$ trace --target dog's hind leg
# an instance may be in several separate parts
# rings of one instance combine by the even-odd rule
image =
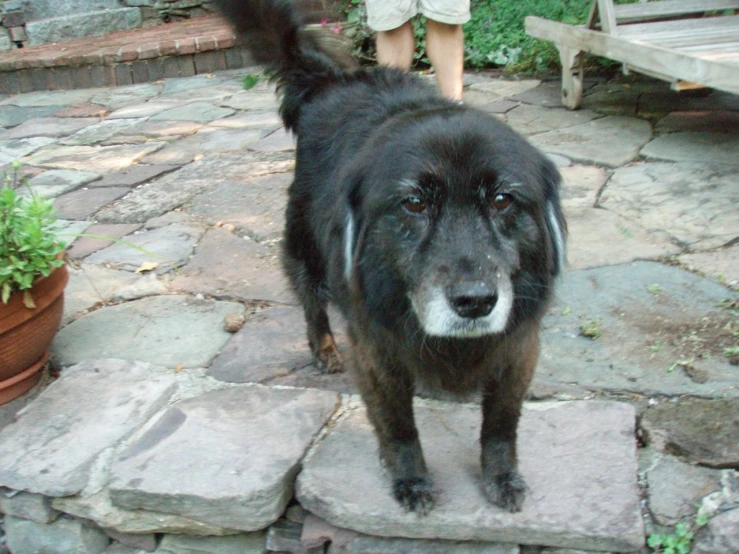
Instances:
[[[343,371],[343,360],[331,331],[325,303],[321,303],[317,295],[303,295],[302,299],[304,308],[309,344],[318,366],[327,373],[335,373]]]
[[[343,360],[332,334],[326,309],[328,302],[328,295],[324,291],[322,270],[319,262],[320,256],[301,217],[301,212],[292,202],[288,204],[287,221],[282,260],[284,268],[303,306],[307,327],[307,334],[310,347],[319,368],[328,373],[343,372]]]

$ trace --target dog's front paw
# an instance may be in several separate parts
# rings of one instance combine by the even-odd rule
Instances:
[[[431,480],[427,477],[415,478],[398,479],[393,482],[393,492],[395,497],[405,510],[415,512],[420,515],[427,515],[433,507],[434,503]]]
[[[521,510],[527,489],[527,485],[523,479],[516,471],[497,475],[484,477],[482,485],[483,491],[488,501],[497,506],[511,512],[519,512]]]

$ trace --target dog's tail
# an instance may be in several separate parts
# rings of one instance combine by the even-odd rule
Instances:
[[[299,117],[300,106],[317,91],[330,84],[343,79],[346,72],[355,67],[356,63],[348,53],[340,37],[331,32],[315,26],[307,26],[298,8],[288,0],[216,0],[216,5],[235,28],[240,38],[247,47],[257,63],[264,66],[273,76],[283,97],[280,112],[286,127],[294,131]]]

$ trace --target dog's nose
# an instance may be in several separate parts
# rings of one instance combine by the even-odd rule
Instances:
[[[448,294],[449,302],[456,313],[460,316],[466,318],[473,319],[487,316],[491,313],[498,299],[497,293],[488,284],[478,281],[466,281],[451,286]]]

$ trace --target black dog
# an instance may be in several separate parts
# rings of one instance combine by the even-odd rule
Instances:
[[[307,27],[288,0],[219,0],[219,5],[258,61],[273,71],[282,97],[281,112],[285,125],[298,136],[295,178],[290,190],[284,246],[284,266],[304,306],[310,345],[319,363],[330,373],[343,367],[326,316],[327,303],[334,302],[346,317],[358,369],[356,379],[378,439],[381,458],[392,476],[394,497],[407,509],[425,514],[433,505],[432,484],[426,468],[413,416],[412,397],[417,383],[456,393],[483,390],[483,421],[481,434],[483,491],[489,501],[512,512],[520,510],[526,486],[517,471],[516,434],[522,401],[538,360],[540,322],[563,264],[565,226],[559,202],[559,174],[552,163],[505,125],[489,115],[445,99],[417,77],[389,69],[356,70]]]

